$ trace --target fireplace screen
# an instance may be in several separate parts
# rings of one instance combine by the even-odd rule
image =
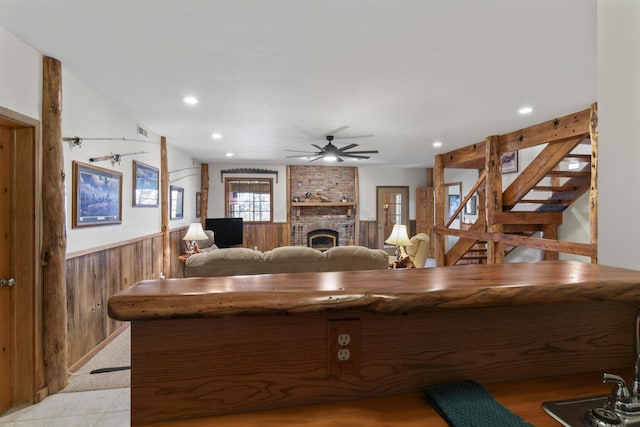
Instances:
[[[307,233],[307,244],[309,247],[323,251],[330,249],[331,247],[338,246],[339,238],[339,234],[337,231],[328,229],[319,229]]]

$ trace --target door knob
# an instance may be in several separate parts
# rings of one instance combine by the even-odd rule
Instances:
[[[14,278],[8,278],[10,279],[5,278],[1,278],[0,281],[0,287],[9,286],[9,287],[14,286],[16,282]]]

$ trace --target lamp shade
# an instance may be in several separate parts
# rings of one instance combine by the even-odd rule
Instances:
[[[411,245],[411,242],[408,237],[406,226],[401,224],[394,224],[394,226],[390,236],[385,240],[385,244],[386,243],[394,245],[399,246]]]
[[[183,238],[183,240],[188,241],[208,240],[208,236],[205,234],[201,224],[199,223],[190,223],[187,232]]]

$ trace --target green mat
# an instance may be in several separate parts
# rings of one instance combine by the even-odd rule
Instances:
[[[473,381],[463,381],[459,382],[441,385],[430,388],[424,390],[426,399],[451,427],[534,427],[500,404],[479,384]]]

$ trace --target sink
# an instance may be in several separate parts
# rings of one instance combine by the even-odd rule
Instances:
[[[595,408],[603,408],[609,395],[600,395],[594,396],[577,398],[565,400],[544,402],[542,405],[543,410],[562,425],[568,427],[577,427],[586,426],[584,418],[585,413]]]

